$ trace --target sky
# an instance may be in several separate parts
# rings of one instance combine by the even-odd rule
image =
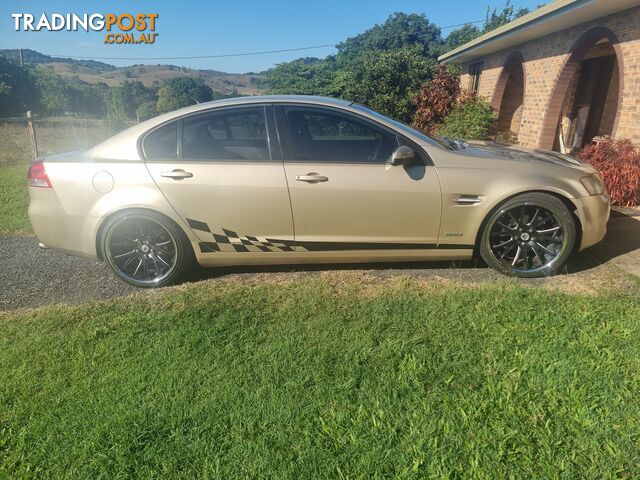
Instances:
[[[377,23],[381,25],[392,12],[425,13],[429,20],[442,27],[485,19],[486,6],[503,8],[506,0],[306,0],[290,1],[276,0],[174,1],[78,1],[33,0],[0,2],[0,48],[27,48],[51,55],[105,57],[166,57],[218,55],[296,48],[336,43],[362,32]],[[154,45],[104,45],[105,32],[29,31],[15,31],[13,13],[31,13],[38,19],[44,11],[48,14],[139,13],[157,13],[156,31],[159,35]],[[235,73],[258,72],[280,63],[307,56],[323,57],[336,52],[333,46],[309,50],[210,59],[132,60],[105,59],[101,61],[119,66],[164,63],[199,69],[210,69]],[[542,0],[513,0],[514,7],[535,8]],[[452,29],[443,29],[443,37]]]

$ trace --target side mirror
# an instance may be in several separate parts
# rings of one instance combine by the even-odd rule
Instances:
[[[410,165],[416,162],[417,158],[418,158],[416,152],[410,147],[405,145],[401,145],[394,151],[391,157],[390,163],[392,166],[405,165]]]

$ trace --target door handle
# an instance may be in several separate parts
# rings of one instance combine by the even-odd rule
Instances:
[[[193,176],[192,172],[187,172],[181,169],[173,169],[175,170],[162,172],[160,174],[161,177],[171,178],[177,180],[181,180],[187,178],[192,178]]]
[[[315,183],[326,182],[329,180],[328,177],[319,175],[320,174],[315,173],[311,172],[313,173],[309,173],[306,175],[299,175],[295,177],[295,180],[310,183]]]

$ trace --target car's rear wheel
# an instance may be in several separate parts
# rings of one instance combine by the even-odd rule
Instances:
[[[131,210],[117,214],[109,219],[102,230],[100,243],[104,259],[112,270],[125,282],[141,287],[161,287],[177,282],[184,274],[191,263],[192,251],[182,231],[172,221],[157,213],[144,210]]]
[[[479,248],[480,254],[487,264],[505,274],[526,278],[553,275],[566,261],[573,249],[576,241],[576,225],[570,212],[561,200],[551,194],[537,193],[518,195],[504,203],[488,219],[481,238]]]

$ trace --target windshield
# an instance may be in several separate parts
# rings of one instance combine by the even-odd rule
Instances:
[[[442,138],[427,135],[411,127],[403,122],[381,114],[371,109],[356,103],[352,103],[350,106],[356,109],[364,112],[372,116],[391,124],[398,129],[403,131],[418,138],[426,143],[433,145],[437,145],[448,150],[452,150],[453,146],[449,142]]]

